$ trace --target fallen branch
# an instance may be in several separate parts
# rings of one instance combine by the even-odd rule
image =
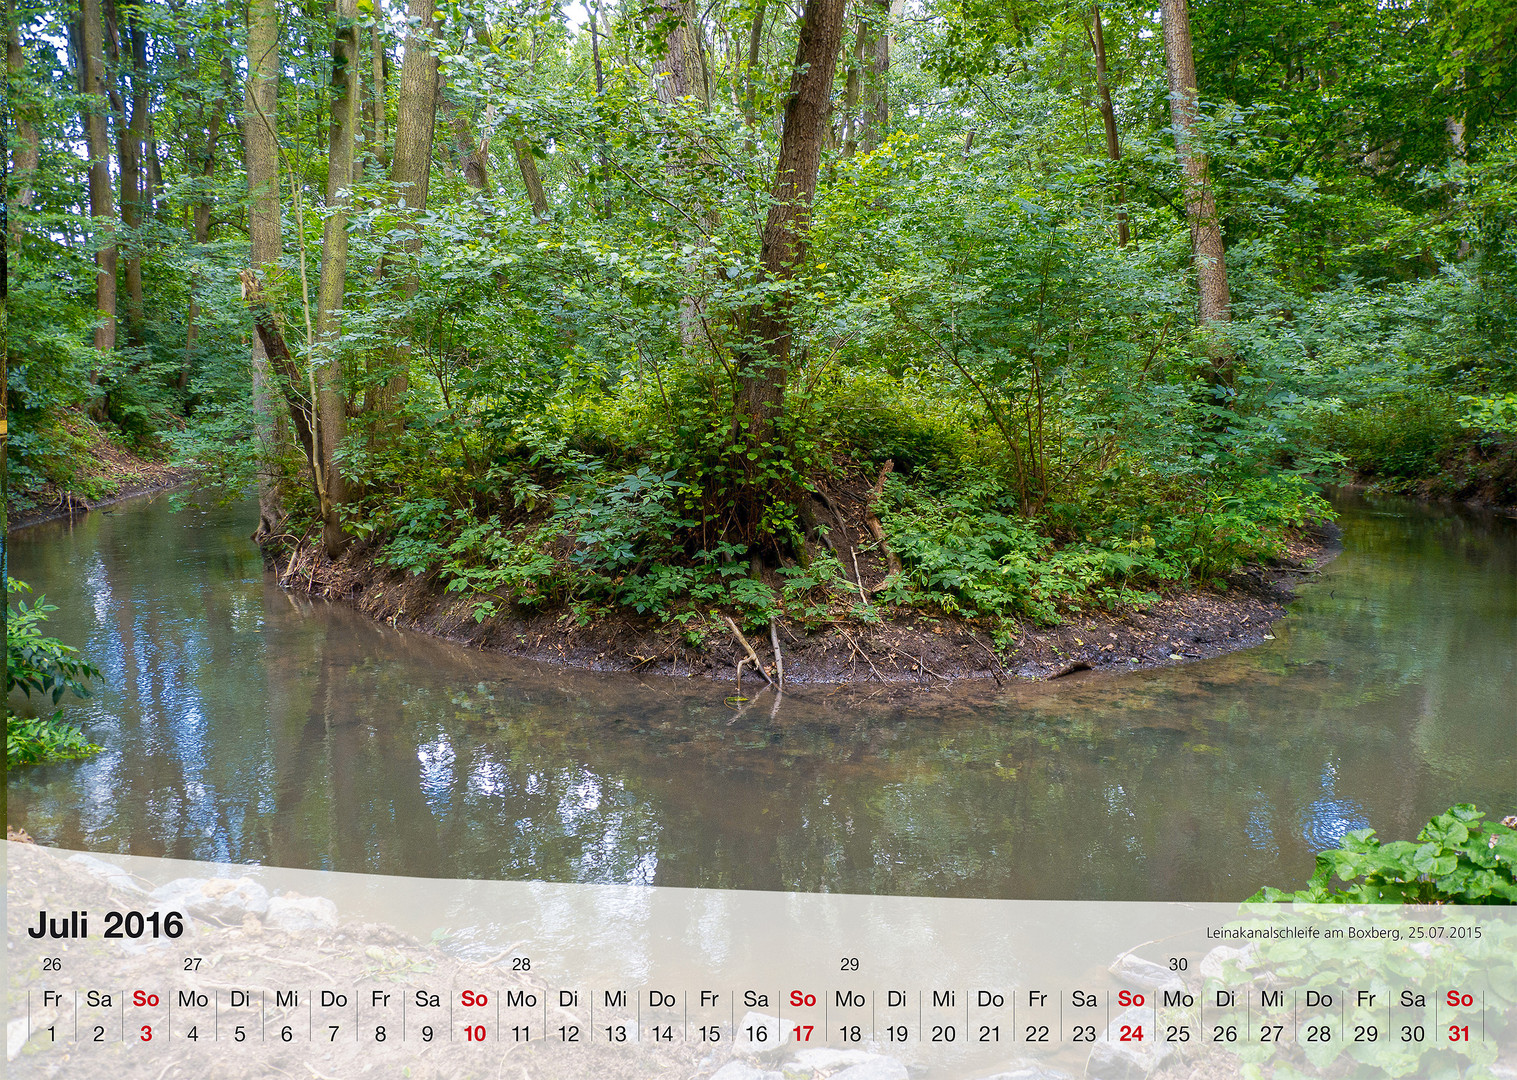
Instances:
[[[849,550],[851,555],[855,573],[855,579],[862,601],[866,606],[870,606],[870,599],[863,586],[861,574],[859,569],[856,550],[850,546]]]
[[[875,503],[881,496],[886,475],[893,471],[893,459],[888,459],[883,465],[866,505],[865,518],[866,527],[877,542],[886,560],[890,572],[884,580],[869,591],[877,593],[889,585],[895,577],[903,573],[903,566],[899,558],[890,548],[882,525],[873,508]]]
[[[774,682],[764,668],[756,652],[734,621],[730,616],[722,615],[724,620],[738,641],[747,653],[758,671],[769,685],[773,686]]]
[[[989,655],[995,664],[1004,671],[1004,665],[998,656],[975,635],[971,633],[971,640]],[[992,667],[990,671],[998,686],[1002,685],[1002,680],[1000,674]]]
[[[838,626],[838,631],[842,634],[849,643],[854,653],[863,658],[879,682],[884,683],[885,681],[873,664],[872,661],[864,651],[857,645],[847,631]]]

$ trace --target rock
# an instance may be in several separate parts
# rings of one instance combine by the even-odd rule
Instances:
[[[798,1053],[786,1064],[785,1068],[798,1071],[836,1070],[850,1066],[868,1063],[880,1056],[859,1050],[842,1050],[819,1048],[805,1050]]]
[[[262,915],[268,908],[270,901],[267,889],[253,879],[245,877],[234,881],[226,878],[203,879],[189,878],[176,879],[150,893],[161,909],[174,909],[204,919],[230,924],[240,924],[247,914]]]
[[[1198,973],[1204,982],[1229,982],[1224,973],[1224,965],[1230,962],[1244,964],[1251,960],[1253,955],[1253,945],[1247,945],[1237,948],[1220,945],[1207,953],[1198,964]]]
[[[7,1027],[7,1061],[14,1060],[24,1046],[29,1036],[27,1017],[19,1017],[9,1021]]]
[[[280,896],[268,901],[264,922],[270,928],[292,933],[298,933],[313,930],[329,930],[337,927],[338,917],[336,905],[328,899],[317,897]]]
[[[891,1058],[876,1055],[866,1062],[854,1065],[832,1075],[828,1080],[909,1080],[910,1074],[903,1064]]]
[[[1145,1009],[1129,1009],[1119,1014],[1108,1028],[1105,1040],[1096,1043],[1087,1062],[1086,1075],[1097,1080],[1142,1080],[1177,1053],[1174,1045],[1153,1039],[1153,1011]],[[1121,1029],[1124,1025],[1130,1028],[1142,1026],[1149,1034],[1143,1042],[1120,1042]]]
[[[711,1076],[710,1080],[784,1080],[782,1073],[762,1070],[744,1062],[734,1060],[729,1062]]]
[[[1073,1080],[1069,1075],[1060,1071],[1047,1068],[1035,1062],[1027,1061],[1015,1065],[1008,1071],[1003,1071],[980,1080]]]
[[[1184,990],[1184,984],[1177,974],[1156,963],[1137,957],[1129,953],[1119,957],[1108,969],[1119,981],[1136,989],[1157,992],[1168,990]]]
[[[111,887],[124,891],[141,894],[147,891],[120,867],[90,855],[81,853],[71,856],[67,861],[81,866],[102,879]]]
[[[778,1017],[750,1011],[745,1014],[738,1026],[738,1037],[735,1046],[739,1053],[759,1053],[777,1048],[788,1041]],[[750,1040],[746,1035],[751,1028],[763,1037]]]

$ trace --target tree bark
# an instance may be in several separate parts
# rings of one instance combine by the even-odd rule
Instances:
[[[94,347],[102,352],[114,349],[116,338],[116,291],[117,249],[115,239],[115,213],[109,163],[110,152],[107,113],[109,106],[105,80],[104,31],[99,0],[80,0],[79,64],[84,123],[89,160],[88,180],[90,211],[96,233],[96,309],[102,324],[94,332]]]
[[[748,339],[739,367],[738,423],[747,427],[747,442],[756,448],[773,441],[774,423],[782,410],[791,357],[792,333],[791,318],[792,302],[786,286],[806,256],[812,202],[815,192],[822,148],[829,130],[830,95],[840,43],[844,0],[807,0],[799,33],[796,62],[786,104],[772,200],[762,236],[761,259],[764,277],[779,287],[750,313]]]
[[[146,35],[137,19],[135,9],[128,6],[125,10],[125,44],[130,56],[131,111],[128,123],[118,137],[122,223],[129,236],[124,275],[127,293],[126,312],[126,334],[128,346],[139,347],[145,344],[144,299],[142,268],[143,180],[142,157],[146,143],[149,94],[146,52]]]
[[[407,19],[417,29],[407,35],[401,68],[393,158],[388,176],[399,200],[415,210],[425,210],[427,204],[438,92],[438,60],[421,35],[434,27],[435,0],[410,0]],[[392,433],[400,428],[399,414],[409,390],[409,348],[402,347],[392,350],[391,365],[394,369],[377,401],[379,413],[377,430]],[[408,301],[419,291],[419,280],[414,269],[408,269],[401,290]],[[404,247],[412,255],[420,249],[421,234],[413,230]],[[381,277],[386,276],[389,268],[382,262]]]
[[[709,108],[710,97],[699,13],[693,0],[656,0],[649,10],[656,16],[656,24],[663,24],[667,30],[664,54],[655,62],[656,90],[660,105],[667,110],[676,102],[688,97],[695,97],[703,108]]]
[[[8,208],[8,235],[12,242],[19,240],[23,232],[21,217],[31,208],[34,196],[33,180],[40,161],[40,144],[35,123],[35,111],[28,100],[18,99],[17,90],[26,70],[26,57],[20,38],[20,28],[8,19],[7,32],[7,65],[10,82],[10,100],[13,121],[11,187],[13,197]]]
[[[845,115],[841,152],[845,158],[851,158],[857,151],[859,129],[862,125],[858,112],[862,94],[863,74],[867,58],[874,54],[869,21],[861,11],[856,21],[854,51],[846,73],[844,100]]]
[[[382,18],[375,25],[372,35],[372,87],[371,104],[374,129],[372,142],[375,158],[381,169],[388,170],[390,166],[387,87],[388,59],[381,23]],[[382,16],[382,0],[375,0],[375,16]]]
[[[315,337],[316,342],[315,375],[317,398],[317,464],[323,477],[317,491],[322,500],[323,542],[328,557],[336,558],[348,541],[339,516],[347,498],[346,486],[337,459],[345,436],[347,403],[341,384],[342,372],[336,347],[340,332],[348,258],[347,209],[358,121],[357,66],[357,0],[337,0],[332,55],[331,104],[325,217]]]
[[[205,122],[205,143],[191,164],[198,167],[200,186],[192,210],[193,234],[196,245],[207,245],[210,239],[211,201],[208,190],[214,174],[217,145],[224,113],[231,93],[234,76],[230,57],[222,57],[222,83],[219,96],[212,104],[209,118]],[[200,278],[197,273],[191,277],[185,339],[185,353],[178,384],[180,390],[186,390],[189,384],[194,353],[198,345],[200,308],[196,293]]]
[[[539,219],[546,218],[549,208],[545,192],[530,144],[525,138],[517,137],[512,140],[513,155],[535,217]],[[487,50],[493,52],[495,47],[488,25],[481,18],[471,24],[477,42]],[[478,163],[478,170],[484,185],[480,190],[488,190],[488,176],[485,167],[488,138],[476,148],[473,157]],[[473,145],[472,135],[468,134],[466,118],[456,112],[455,129],[460,141],[460,155],[463,156],[462,143]],[[598,89],[601,76],[598,64],[598,47],[594,42],[598,33],[592,20],[591,26],[592,48],[596,56]],[[470,176],[470,170],[466,163],[464,170],[466,179],[473,186],[478,186]],[[487,123],[492,122],[493,105],[487,109]],[[535,69],[535,43],[531,67]],[[459,131],[460,119],[465,127]]]
[[[1171,112],[1176,150],[1182,168],[1186,211],[1189,224],[1199,293],[1198,312],[1202,330],[1230,322],[1230,303],[1223,244],[1215,200],[1210,183],[1206,154],[1195,145],[1198,96],[1187,0],[1162,0],[1163,33]],[[1213,338],[1208,348],[1219,379],[1225,381],[1231,358],[1225,346]]]
[[[245,93],[245,114],[242,130],[249,195],[250,262],[256,272],[279,261],[282,249],[278,150],[276,129],[278,80],[280,71],[278,10],[276,0],[248,0],[248,75]],[[284,515],[275,471],[271,465],[284,446],[283,428],[275,402],[276,381],[272,374],[263,335],[254,336],[251,354],[254,422],[264,464],[259,469],[259,523],[253,535],[256,542],[266,542],[279,533]]]
[[[891,0],[871,0],[873,23],[872,31],[873,61],[871,73],[866,82],[866,107],[861,141],[866,152],[877,148],[883,140],[888,126],[888,77],[890,60],[891,38],[889,31],[889,20],[896,12]]]
[[[1100,107],[1104,124],[1108,157],[1114,164],[1122,159],[1110,87],[1100,3],[1092,3],[1093,29],[1091,40],[1095,58]],[[1125,208],[1125,187],[1119,184],[1117,191],[1118,205],[1117,218],[1119,246],[1125,248],[1129,243],[1128,217]]]
[[[747,126],[751,129],[757,125],[756,97],[757,71],[764,30],[766,11],[766,0],[760,0],[755,8],[750,30],[746,64],[744,71],[744,113]],[[752,152],[753,146],[750,138],[748,151]]]

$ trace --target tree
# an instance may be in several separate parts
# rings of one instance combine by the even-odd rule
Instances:
[[[761,244],[762,275],[769,289],[748,313],[748,335],[739,366],[738,425],[746,428],[746,443],[760,453],[769,454],[775,434],[774,422],[782,412],[792,357],[792,298],[788,286],[807,254],[809,229],[822,149],[828,134],[831,91],[840,44],[844,0],[807,0],[799,29],[796,59],[786,103],[776,172]],[[756,503],[748,508],[750,530],[757,527],[762,510]]]
[[[33,182],[40,160],[40,144],[31,101],[18,99],[17,93],[22,76],[26,69],[26,58],[19,27],[7,19],[7,67],[9,78],[8,102],[11,108],[13,128],[12,147],[13,157],[9,188],[7,194],[8,236],[13,241],[20,237],[22,230],[21,215],[30,209],[33,199]]]
[[[107,0],[106,15],[118,67],[130,72],[130,112],[128,116],[125,94],[117,94],[118,155],[121,221],[128,238],[124,272],[126,291],[126,337],[129,345],[140,348],[145,342],[141,231],[144,218],[143,174],[142,157],[147,141],[150,94],[146,47],[146,34],[140,23],[140,9],[134,6],[125,7],[119,19],[114,0]]]
[[[94,335],[94,347],[102,353],[114,349],[116,341],[116,293],[117,249],[115,239],[115,215],[111,185],[107,118],[108,104],[104,52],[104,31],[99,0],[80,0],[77,52],[78,78],[83,104],[82,108],[89,165],[89,201],[96,252],[95,302],[100,321]]]
[[[276,0],[248,0],[248,75],[245,93],[245,114],[242,126],[249,206],[250,262],[255,272],[277,263],[282,250],[278,147],[276,128],[278,83],[280,70],[278,10]],[[251,352],[253,412],[265,463],[259,470],[259,521],[253,537],[262,543],[278,535],[284,514],[272,463],[283,448],[282,424],[276,394],[280,396],[261,335],[254,334]]]
[[[221,60],[221,80],[218,95],[211,101],[208,117],[204,95],[200,99],[197,122],[190,137],[189,156],[192,162],[198,161],[198,178],[200,189],[193,204],[192,215],[194,242],[202,246],[209,243],[212,206],[212,199],[209,192],[218,160],[217,149],[223,119],[231,94],[234,76],[230,56],[224,55]],[[198,275],[191,282],[185,333],[185,354],[179,382],[180,390],[188,389],[192,361],[198,343],[200,306],[197,295]],[[196,141],[202,128],[204,132],[204,145],[198,145]],[[188,61],[187,53],[181,53],[181,65]]]
[[[345,290],[348,249],[346,209],[351,182],[358,121],[357,62],[357,0],[337,0],[332,53],[331,98],[326,206],[315,337],[315,381],[317,389],[316,468],[323,523],[323,544],[329,557],[336,557],[347,543],[339,513],[346,498],[346,486],[338,462],[346,426],[347,400],[342,387],[342,372],[337,352]]]
[[[1208,338],[1208,348],[1220,380],[1227,381],[1230,353],[1212,332],[1218,325],[1230,322],[1230,300],[1222,235],[1205,152],[1197,144],[1198,94],[1187,0],[1163,0],[1162,9],[1164,47],[1175,148],[1182,168],[1185,205],[1199,295],[1198,309],[1201,328]]]
[[[1099,1],[1091,4],[1092,17],[1091,43],[1096,65],[1099,102],[1105,133],[1108,158],[1114,163],[1122,160],[1113,104],[1110,89],[1101,7]],[[1119,209],[1117,215],[1119,246],[1126,248],[1129,242],[1128,218],[1125,208],[1125,190],[1119,185],[1118,190]]]
[[[408,19],[412,29],[407,35],[401,68],[394,147],[389,177],[397,201],[418,212],[427,208],[438,91],[438,59],[428,40],[434,26],[435,0],[409,0]],[[409,386],[409,349],[403,346],[391,351],[391,372],[377,401],[379,430],[396,430]],[[408,270],[400,288],[406,301],[414,299],[419,290],[419,279],[414,270]],[[411,255],[420,250],[421,235],[413,228],[404,248]],[[381,264],[381,277],[388,274],[388,263]]]

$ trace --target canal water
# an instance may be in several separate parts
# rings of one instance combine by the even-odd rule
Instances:
[[[1517,521],[1392,501],[1340,500],[1345,552],[1309,584],[1263,646],[1170,669],[1021,685],[966,684],[946,689],[806,686],[739,714],[725,702],[730,683],[578,672],[488,654],[376,623],[341,605],[309,602],[280,590],[249,540],[255,508],[194,499],[178,512],[163,495],[20,531],[10,538],[11,573],[59,606],[48,627],[103,670],[97,695],[66,710],[105,751],[89,760],[15,771],[8,776],[9,823],[48,845],[106,852],[414,876],[1029,899],[1231,901],[1263,885],[1298,886],[1311,874],[1314,853],[1357,827],[1404,839],[1453,802],[1472,802],[1496,816],[1517,812]]]

